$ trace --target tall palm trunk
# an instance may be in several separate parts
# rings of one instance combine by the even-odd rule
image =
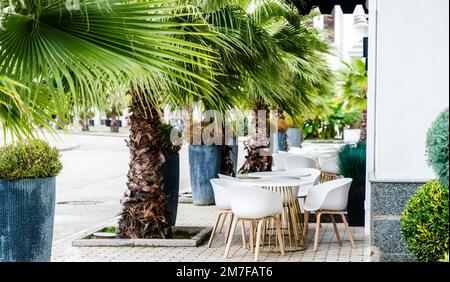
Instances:
[[[272,158],[273,157],[261,154],[261,151],[268,149],[269,145],[268,139],[268,135],[270,131],[269,118],[269,111],[268,106],[263,103],[257,103],[253,109],[255,118],[253,119],[251,127],[252,132],[250,144],[246,144],[247,155],[245,157],[245,162],[238,172],[243,173],[266,171],[271,171],[272,167]],[[266,115],[264,123],[265,125],[265,132],[259,132],[263,130],[258,127],[258,125],[260,122],[258,114],[260,110],[266,110]]]
[[[365,109],[362,111],[361,124],[361,129],[360,140],[362,141],[366,141],[367,139],[367,109]]]
[[[119,237],[124,238],[171,238],[171,228],[169,215],[166,209],[167,205],[166,197],[163,191],[163,179],[160,170],[165,161],[161,148],[161,137],[160,126],[161,122],[158,111],[153,108],[145,106],[141,102],[140,95],[146,95],[141,91],[131,91],[132,101],[130,109],[130,139],[127,143],[130,150],[131,157],[130,166],[128,174],[128,189],[122,202],[123,206],[123,210],[119,224]]]
[[[111,112],[111,132],[119,132],[118,119],[119,114],[118,113],[114,107]]]
[[[83,114],[81,122],[82,127],[82,131],[89,131],[89,119],[87,115],[85,114]]]

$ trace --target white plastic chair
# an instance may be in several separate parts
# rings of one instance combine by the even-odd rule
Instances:
[[[239,181],[239,179],[235,177],[222,174],[218,174],[218,175],[220,179],[224,179],[232,181]]]
[[[300,178],[303,180],[306,180],[304,181],[308,183],[307,184],[300,186],[297,194],[298,198],[305,198],[307,195],[310,189],[315,185],[319,184],[319,183],[321,172],[320,170],[312,168],[306,168],[301,170],[308,170],[310,174],[310,176]]]
[[[262,189],[262,188],[242,186],[230,187],[231,191],[231,208],[235,218],[234,222],[233,222],[225,251],[224,257],[227,258],[230,250],[232,241],[236,226],[239,221],[250,221],[251,225],[250,232],[250,250],[253,251],[254,244],[253,243],[254,232],[253,227],[255,223],[257,224],[255,258],[253,259],[257,262],[260,248],[262,234],[265,221],[272,219],[274,220],[276,229],[277,237],[279,243],[281,255],[284,255],[284,239],[281,232],[281,215],[283,212],[283,205],[282,196],[278,193]]]
[[[290,170],[298,168],[317,168],[317,165],[316,160],[305,156],[299,155],[289,155],[284,157],[284,164],[285,170]]]
[[[328,154],[319,154],[318,157],[318,161],[320,169],[323,173],[335,174],[339,174],[338,161],[338,157],[336,152],[336,154],[332,154],[326,153]]]
[[[332,221],[334,230],[338,241],[341,246],[342,243],[338,231],[334,215],[340,215],[344,224],[345,229],[351,242],[353,248],[355,248],[355,244],[352,236],[345,216],[346,212],[345,210],[348,202],[348,195],[352,180],[351,178],[344,178],[330,181],[317,185],[309,190],[308,194],[305,200],[304,209],[304,224],[305,222],[304,234],[306,237],[307,225],[309,218],[309,214],[314,211],[317,219],[316,221],[314,245],[314,251],[317,251],[318,247],[320,223],[321,217],[324,214],[330,214]]]
[[[208,244],[208,248],[210,248],[215,235],[222,216],[224,216],[222,222],[221,227],[218,233],[222,232],[223,227],[226,220],[229,214],[231,216],[228,227],[228,230],[225,237],[225,244],[227,240],[230,233],[230,228],[234,218],[234,216],[231,210],[230,186],[236,185],[237,182],[235,180],[231,180],[227,178],[217,179],[218,178],[209,180],[213,189],[215,200],[215,204],[220,210],[215,222]],[[246,241],[245,234],[245,227],[243,224],[243,241],[244,242]]]

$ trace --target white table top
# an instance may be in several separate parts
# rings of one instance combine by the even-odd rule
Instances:
[[[310,168],[301,168],[297,169],[294,169],[286,171],[280,171],[260,172],[250,173],[246,175],[250,178],[262,178],[285,177],[300,178],[307,177],[311,176],[312,173]]]
[[[309,183],[310,181],[300,179],[300,178],[279,177],[273,177],[269,178],[265,178],[250,180],[245,181],[245,184],[248,185],[262,187],[291,187],[300,186]]]

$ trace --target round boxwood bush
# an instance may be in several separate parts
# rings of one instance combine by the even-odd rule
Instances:
[[[447,188],[442,185],[437,181],[433,180],[422,186],[419,190],[409,201],[406,209],[403,213],[401,220],[401,231],[403,239],[407,248],[419,261],[434,262],[438,261],[443,258],[448,251],[449,235],[449,193]]]
[[[47,142],[37,139],[33,140],[23,141],[10,145],[0,147],[0,179],[11,180],[15,180],[27,178],[40,178],[53,177],[59,174],[62,168],[62,164],[60,161],[60,154],[58,149],[50,146]]]
[[[439,181],[446,187],[449,188],[449,119],[449,110],[447,109],[438,116],[438,117],[433,123],[431,127],[427,133],[426,145],[428,158],[428,163],[431,165],[435,172]]]

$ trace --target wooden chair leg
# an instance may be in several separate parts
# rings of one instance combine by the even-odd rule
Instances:
[[[280,248],[280,252],[283,257],[285,254],[284,236],[283,235],[281,231],[281,222],[280,215],[277,215],[275,218],[276,225],[277,237],[279,242]]]
[[[303,236],[305,239],[307,234],[308,228],[308,224],[310,213],[309,211],[304,211],[304,221],[303,232]]]
[[[264,221],[265,220],[259,220],[257,227],[256,244],[255,250],[255,254],[254,261],[257,262],[258,260],[259,253],[260,247],[260,242],[261,238],[262,228]]]
[[[230,236],[229,236],[227,244],[225,249],[224,258],[228,258],[228,255],[230,250],[233,237],[236,227],[239,221],[239,218],[236,217],[235,221],[233,221],[230,232]]]
[[[228,216],[228,213],[225,213],[223,219],[221,223],[221,226],[218,233],[220,233],[221,235],[224,225],[224,224]]]
[[[250,222],[250,228],[249,239],[250,251],[253,252],[254,250],[254,230],[256,226],[255,225],[254,221],[252,219]]]
[[[315,232],[314,247],[314,252],[317,251],[318,247],[319,238],[319,234],[321,221],[320,222],[321,217],[321,213],[317,211],[316,212],[316,218],[317,216]]]
[[[227,243],[228,239],[229,235],[230,237],[230,232],[231,228],[234,218],[234,214],[232,213],[229,214],[231,215],[230,218],[228,226],[227,231],[225,238],[224,243]]]
[[[340,246],[342,246],[342,242],[339,234],[337,226],[334,215],[332,214],[330,214],[334,230],[334,231],[336,235],[337,240]]]
[[[208,248],[210,248],[216,232],[217,231],[217,227],[221,218],[224,213],[222,212],[221,211],[218,215],[214,225],[213,228],[208,244]]]
[[[247,242],[246,244],[247,239],[246,238],[245,225],[244,220],[241,220],[242,225],[241,229],[242,233],[242,240],[243,246],[246,250],[247,246]]]
[[[353,248],[356,248],[355,242],[354,241],[350,230],[349,227],[348,223],[344,214],[341,214],[342,219],[344,224],[345,229],[350,240]]]

